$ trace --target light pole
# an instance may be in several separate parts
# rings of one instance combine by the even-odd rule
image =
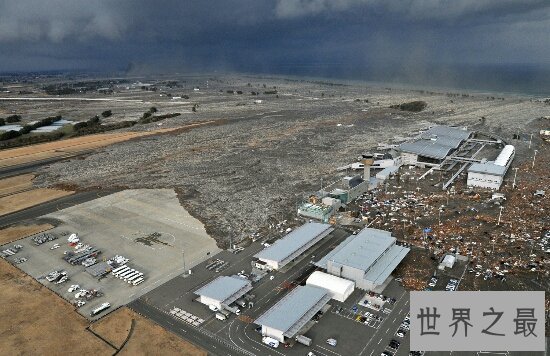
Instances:
[[[500,225],[501,220],[502,210],[505,208],[501,206],[500,209],[498,220],[497,225]]]
[[[534,155],[532,164],[532,168],[534,168],[536,155],[538,151],[539,150],[534,150]]]
[[[516,170],[515,171],[513,183],[513,189],[517,188],[516,187],[516,182],[517,172],[519,168],[517,167],[516,167],[512,169]]]
[[[186,271],[185,264],[185,257],[184,250],[182,247],[182,253],[183,265],[184,273],[185,275],[185,269]]]

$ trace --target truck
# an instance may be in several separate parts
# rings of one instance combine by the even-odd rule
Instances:
[[[218,313],[215,314],[216,319],[223,321],[227,319],[227,317],[223,314],[218,312]]]
[[[236,304],[244,308],[247,306],[245,305],[247,305],[245,300],[243,299],[239,299],[235,301]]]
[[[97,315],[107,309],[111,306],[110,303],[104,303],[99,306],[91,311],[90,316],[94,316]]]
[[[296,339],[296,341],[302,344],[307,346],[311,346],[313,340],[303,335],[297,335],[295,339]]]
[[[124,268],[118,271],[113,275],[118,278],[123,274],[131,270],[131,268],[127,266],[124,267]]]
[[[131,285],[136,286],[140,284],[144,281],[144,278],[143,277],[139,277],[139,278],[131,283],[133,284]]]
[[[238,307],[230,306],[224,306],[225,309],[237,315],[240,315],[240,311],[241,312],[239,308]]]
[[[121,265],[123,266],[120,266],[112,270],[112,273],[113,275],[120,271],[124,270],[126,267],[127,269],[126,265]]]
[[[279,345],[279,341],[273,338],[266,336],[262,338],[262,342],[267,345],[273,348],[277,348]]]
[[[131,283],[140,277],[143,276],[143,272],[142,274],[141,272],[129,278],[127,278],[127,282],[130,283]]]
[[[128,281],[129,279],[142,274],[138,271],[134,271],[134,272],[124,277],[124,281]]]

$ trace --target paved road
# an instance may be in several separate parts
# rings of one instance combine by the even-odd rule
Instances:
[[[35,172],[37,168],[67,159],[74,158],[83,155],[88,154],[94,150],[88,150],[74,154],[69,154],[65,156],[61,157],[57,157],[41,160],[34,161],[30,163],[5,167],[0,167],[0,179],[23,174]]]
[[[208,354],[213,355],[233,355],[240,354],[247,355],[249,354],[241,352],[236,348],[231,346],[224,339],[208,336],[198,328],[189,327],[185,324],[169,316],[150,305],[139,299],[129,304],[129,307],[141,315],[150,319],[166,329],[204,349],[208,350]]]
[[[0,217],[0,228],[3,227],[28,220],[35,219],[44,215],[72,206],[105,196],[116,192],[120,190],[110,190],[106,191],[102,190],[103,191],[92,191],[80,192],[51,201],[13,213],[5,215]]]

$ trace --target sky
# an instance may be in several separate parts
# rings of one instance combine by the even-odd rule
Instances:
[[[88,0],[0,0],[0,71],[86,70],[103,71],[127,70],[132,73],[198,72],[202,71],[288,74],[385,81],[397,80],[406,83],[429,83],[434,81],[447,84],[463,80],[463,71],[483,71],[486,81],[525,79],[530,83],[541,83],[540,75],[550,69],[550,0],[206,0],[110,1]]]

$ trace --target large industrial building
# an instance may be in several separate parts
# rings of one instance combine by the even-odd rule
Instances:
[[[323,238],[333,231],[331,225],[322,223],[310,222],[301,226],[284,237],[278,240],[272,245],[262,250],[254,256],[261,261],[270,269],[278,270],[302,254]]]
[[[297,286],[254,322],[262,327],[262,335],[271,337],[281,342],[285,342],[285,338],[293,338],[306,324],[319,311],[327,304],[331,297],[325,289],[313,286]]]
[[[401,154],[402,163],[406,165],[414,165],[422,167],[437,167],[453,152],[459,148],[463,142],[472,136],[473,132],[457,128],[445,126],[434,126],[420,135],[415,139],[399,145],[399,150]]]
[[[393,271],[411,249],[396,245],[396,239],[392,237],[390,232],[370,228],[366,228],[356,235],[352,235],[345,240],[333,250],[316,263],[317,266],[326,270],[329,274],[347,279],[355,282],[356,287],[365,290],[374,290],[379,286],[384,284]]]
[[[241,297],[252,289],[252,285],[250,281],[237,276],[221,276],[195,291],[194,293],[199,296],[198,301],[208,306],[212,305],[220,309],[230,305],[232,303]]]
[[[495,160],[496,161],[484,161],[479,163],[475,163],[470,166],[468,170],[467,186],[472,187],[477,187],[495,190],[499,189],[503,182],[504,177],[515,155],[515,148],[511,145],[506,145]]]
[[[315,271],[310,275],[306,281],[306,285],[314,286],[326,289],[331,298],[338,301],[343,302],[352,294],[355,288],[355,282],[345,279],[326,273],[319,271]]]

